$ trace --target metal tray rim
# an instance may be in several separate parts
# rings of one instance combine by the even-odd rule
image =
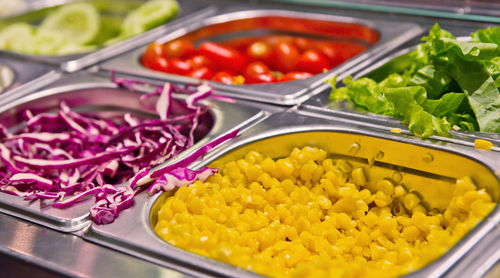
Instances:
[[[500,165],[497,165],[495,159],[490,157],[484,161],[479,159],[485,154],[459,145],[436,145],[429,141],[417,140],[414,138],[399,134],[389,135],[385,134],[376,129],[368,129],[365,127],[347,126],[343,125],[337,126],[327,123],[322,124],[310,125],[297,124],[278,129],[269,130],[269,127],[262,132],[255,134],[249,134],[232,142],[227,146],[209,154],[202,162],[192,164],[190,168],[196,169],[208,164],[225,154],[249,143],[276,136],[299,132],[329,131],[334,132],[353,133],[390,140],[453,153],[466,157],[482,164],[492,172],[496,169],[495,174],[497,181],[500,177],[498,171]],[[498,203],[494,210],[446,253],[435,261],[414,272],[407,274],[407,276],[418,276],[423,274],[432,277],[438,277],[444,274],[459,259],[469,252],[475,243],[479,241],[499,223],[500,219],[500,206]],[[148,200],[141,206],[140,211],[136,210],[131,213],[136,217],[140,217],[143,227],[138,228],[142,230],[146,229],[148,234],[154,233],[149,221],[151,208],[162,194],[158,194]],[[167,252],[161,252],[150,246],[146,246],[133,240],[131,244],[127,239],[126,244],[130,247],[124,248],[126,252],[131,252],[138,256],[144,256],[145,252],[154,256],[168,257],[172,255]],[[83,237],[87,240],[106,245],[112,248],[116,248],[107,239],[106,231],[103,235],[100,228],[91,225]],[[155,235],[153,242],[161,241],[166,245],[175,248],[162,240]],[[193,253],[190,253],[192,259],[201,257]],[[236,276],[235,272],[231,272],[230,276]],[[283,112],[283,114],[294,114],[289,112]],[[144,259],[148,260],[149,254]],[[462,253],[457,255],[458,250]],[[215,271],[217,271],[217,266],[215,266]]]
[[[365,51],[325,73],[319,74],[307,79],[295,81],[261,85],[229,85],[208,81],[213,87],[228,92],[233,97],[287,106],[299,104],[312,96],[313,89],[319,86],[327,79],[334,75],[339,74],[361,63],[372,61],[409,40],[422,33],[424,29],[417,24],[409,23],[399,24],[400,30],[396,30],[397,34],[390,34],[394,31],[388,28],[388,22],[377,20],[369,20],[345,16],[307,11],[307,12],[288,10],[245,8],[245,10],[237,10],[234,6],[219,10],[214,14],[199,22],[192,22],[183,29],[166,35],[157,39],[158,42],[165,42],[212,24],[222,22],[226,22],[238,19],[271,15],[285,16],[297,18],[309,18],[313,15],[323,20],[338,21],[362,25],[370,28],[379,33],[379,40]],[[130,75],[135,75],[147,78],[187,83],[197,83],[201,80],[192,78],[157,72],[144,68],[138,61],[146,47],[142,47],[100,64],[99,68],[108,71],[115,71]]]

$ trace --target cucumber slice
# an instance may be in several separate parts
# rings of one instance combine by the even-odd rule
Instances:
[[[145,3],[127,15],[122,24],[120,37],[130,37],[151,29],[165,23],[177,15],[179,11],[179,4],[174,0],[153,0]]]
[[[43,30],[46,33],[51,32],[63,35],[69,40],[76,44],[86,44],[92,42],[97,36],[99,32],[100,20],[100,15],[94,6],[88,3],[75,3],[62,6],[45,18],[39,28],[39,30]]]
[[[102,16],[101,17],[101,25],[99,33],[96,37],[94,41],[92,43],[96,45],[103,45],[107,41],[118,36],[120,33],[121,24],[123,20],[123,18],[119,16],[109,15],[104,15]]]
[[[53,55],[58,54],[60,48],[64,45],[68,43],[68,39],[63,35],[59,33],[51,32],[44,30],[39,30],[26,47],[25,46],[24,52],[35,55]]]
[[[17,52],[24,52],[24,50],[31,42],[35,34],[35,29],[30,25],[26,23],[16,23],[8,26],[1,30],[0,31],[0,49],[9,50]]]

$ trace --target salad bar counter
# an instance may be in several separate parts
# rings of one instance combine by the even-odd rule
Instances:
[[[399,6],[369,10],[369,4],[321,3],[210,0],[86,1],[41,1],[19,1],[20,7],[0,17],[0,264],[3,276],[72,277],[470,277],[499,277],[500,252],[500,25],[488,15],[456,14],[453,9],[403,11]]]

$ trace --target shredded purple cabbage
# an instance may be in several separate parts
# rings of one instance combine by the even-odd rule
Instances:
[[[27,109],[23,114],[27,119],[24,129],[11,134],[6,127],[0,126],[0,191],[22,197],[27,200],[53,200],[52,206],[56,208],[67,208],[94,195],[96,201],[90,212],[92,219],[99,224],[112,223],[121,211],[131,206],[135,195],[148,188],[140,185],[142,179],[151,181],[148,170],[166,161],[194,144],[196,131],[200,123],[200,116],[207,111],[208,107],[199,105],[198,101],[211,95],[212,89],[206,85],[199,86],[193,90],[192,86],[180,87],[168,83],[161,87],[156,87],[152,93],[142,95],[141,100],[147,99],[154,95],[159,96],[156,105],[156,111],[160,119],[143,120],[126,113],[120,122],[74,112],[63,101],[57,114],[43,113],[35,115]],[[192,183],[196,178],[205,179],[216,171],[208,168],[197,171],[181,168],[170,167],[155,172],[155,177],[162,177],[152,184],[148,192],[153,193]],[[177,164],[184,167],[213,147],[235,136],[237,131],[209,143],[198,152]],[[172,93],[189,93],[183,115],[174,115],[172,104]],[[146,83],[125,79],[112,78],[120,86],[133,89],[135,83]],[[126,186],[116,186],[128,182]]]

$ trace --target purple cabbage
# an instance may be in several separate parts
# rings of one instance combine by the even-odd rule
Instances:
[[[143,120],[126,113],[120,121],[99,118],[95,116],[76,113],[62,101],[57,114],[43,113],[35,115],[27,109],[23,114],[27,122],[23,129],[11,134],[6,127],[0,126],[0,191],[22,197],[27,200],[47,199],[53,201],[52,206],[56,208],[66,208],[93,196],[96,201],[90,212],[92,219],[99,224],[112,223],[121,211],[131,206],[135,195],[148,188],[142,184],[151,179],[161,177],[147,189],[149,193],[155,193],[191,183],[196,179],[205,179],[217,171],[208,168],[196,171],[183,168],[217,145],[237,135],[237,130],[223,136],[206,145],[189,157],[176,163],[174,167],[166,167],[155,172],[150,176],[148,170],[175,156],[194,144],[194,133],[199,126],[200,118],[209,108],[198,104],[199,100],[209,97],[213,91],[206,85],[202,85],[193,90],[191,86],[182,87],[167,83],[161,87],[152,85],[154,91],[141,97],[143,101],[157,95],[156,110],[160,119]],[[182,115],[173,114],[172,99],[172,93],[189,93]],[[144,85],[146,83],[125,79],[112,78],[115,83],[125,88],[134,89],[134,84]],[[127,181],[127,185],[117,186]]]

